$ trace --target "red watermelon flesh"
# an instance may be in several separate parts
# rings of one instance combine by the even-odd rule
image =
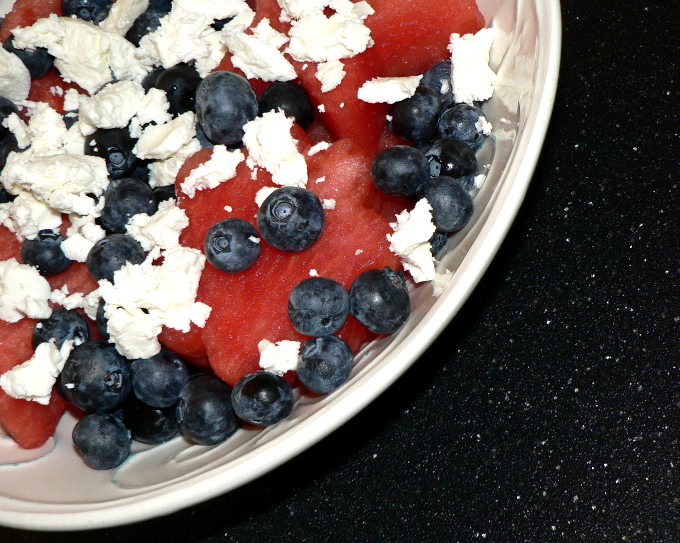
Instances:
[[[475,33],[484,26],[484,20],[474,0],[404,0],[399,2],[397,10],[393,0],[370,0],[371,6],[375,9],[375,13],[366,19],[365,24],[370,28],[375,44],[364,54],[375,69],[376,75],[384,77],[418,75],[434,64],[450,56],[447,48],[450,36],[453,32],[460,34]]]
[[[57,424],[65,408],[66,403],[54,390],[49,405],[42,405],[36,402],[12,398],[0,388],[0,423],[10,436],[21,446],[27,448],[39,447],[53,434]],[[0,320],[0,350],[3,354],[0,358],[0,375],[32,357],[33,351],[31,340],[32,331],[36,321],[32,319],[25,318],[15,323],[8,323]]]
[[[264,338],[274,342],[286,339],[302,341],[306,339],[293,329],[287,315],[287,298],[293,286],[316,270],[319,275],[333,278],[347,287],[360,272],[373,267],[398,266],[398,260],[390,251],[386,236],[391,230],[387,221],[371,209],[364,207],[366,190],[372,186],[369,174],[370,160],[352,140],[342,140],[308,159],[310,181],[307,187],[323,199],[335,198],[337,208],[327,211],[326,229],[313,248],[296,254],[282,253],[263,243],[262,257],[249,270],[240,274],[225,274],[206,264],[199,289],[199,300],[212,306],[212,313],[201,335],[211,366],[217,375],[232,385],[243,374],[258,369],[259,353],[256,345]],[[256,180],[252,180],[250,169],[242,164],[235,178],[208,192],[198,193],[194,199],[180,198],[180,205],[184,207],[190,219],[190,227],[183,232],[182,242],[200,249],[206,231],[215,221],[227,216],[239,216],[253,223],[257,208],[253,195],[263,186],[271,185],[268,175],[262,171]],[[339,335],[348,341],[355,351],[372,335],[351,318]],[[196,331],[187,336],[187,345],[180,352],[195,350],[198,336]],[[202,151],[202,160],[208,159],[209,151]],[[178,184],[188,172],[182,171],[178,177]],[[232,206],[231,214],[224,211],[224,205]],[[178,338],[175,334],[173,347],[177,349]]]

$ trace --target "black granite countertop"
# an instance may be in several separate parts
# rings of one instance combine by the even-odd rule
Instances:
[[[495,542],[680,542],[680,211],[679,84],[680,30],[673,14],[677,1],[607,0],[563,0],[564,44],[559,92],[546,144],[524,205],[493,264],[458,316],[420,360],[391,388],[340,430],[283,466],[236,491],[175,514],[131,526],[71,534],[44,534],[0,528],[0,540],[22,542],[142,541],[185,542]]]

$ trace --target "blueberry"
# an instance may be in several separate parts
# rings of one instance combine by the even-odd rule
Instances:
[[[318,197],[309,190],[296,187],[287,186],[278,189],[271,193],[262,204],[257,215],[257,224],[263,239],[272,246],[282,251],[291,252],[298,252],[310,247],[318,240],[322,233],[325,225],[325,215],[322,204]]]
[[[372,332],[380,334],[390,334],[396,332],[406,321],[410,314],[410,300],[403,272],[386,267],[382,269],[370,269],[356,277],[349,289],[350,307],[350,313],[361,323]]]
[[[430,239],[429,242],[431,246],[431,253],[434,258],[443,250],[447,243],[451,233],[438,230],[437,229]]]
[[[153,215],[159,207],[153,191],[147,183],[135,178],[122,178],[111,182],[103,194],[104,200],[104,206],[101,212],[101,225],[110,233],[125,233],[127,223],[134,215],[142,213]]]
[[[474,209],[472,197],[459,181],[445,176],[440,176],[429,180],[423,188],[422,195],[432,207],[433,222],[438,230],[446,232],[454,232],[464,227],[470,221]]]
[[[170,105],[168,112],[174,116],[187,112],[196,110],[196,96],[197,88],[201,82],[201,78],[195,68],[184,63],[180,63],[163,71],[159,76],[154,86],[165,91]]]
[[[436,134],[436,130],[441,108],[441,102],[438,93],[419,84],[413,96],[394,104],[391,123],[393,132],[403,138],[411,142],[426,141],[432,139]]]
[[[417,194],[421,186],[429,178],[429,164],[423,152],[416,148],[402,145],[396,145],[383,150],[377,154],[372,164],[370,172],[372,180],[378,189],[388,194],[404,196],[412,196]]]
[[[104,339],[109,339],[108,326],[108,322],[105,316],[105,302],[101,298],[97,310],[96,317],[95,321],[98,329]]]
[[[116,468],[129,456],[131,446],[129,433],[121,421],[109,414],[96,414],[85,415],[74,427],[72,434],[74,444],[87,465],[95,469],[104,470]]]
[[[81,314],[74,310],[68,310],[64,308],[55,308],[49,318],[40,320],[35,324],[32,335],[32,344],[35,349],[41,343],[54,339],[57,348],[60,348],[66,340],[72,340],[75,346],[79,345],[89,340],[89,331],[87,323],[85,319]]]
[[[261,253],[261,241],[257,231],[253,225],[241,218],[228,218],[214,224],[207,233],[204,240],[204,248],[207,259],[215,268],[228,273],[239,273],[251,267],[257,260]]]
[[[4,203],[8,203],[12,201],[16,198],[16,195],[13,195],[8,192],[7,191],[4,187],[5,186],[0,185],[0,204]],[[0,168],[0,172],[1,170],[3,168]]]
[[[286,116],[293,117],[299,126],[305,130],[310,126],[315,117],[315,109],[312,104],[306,91],[302,86],[292,81],[285,82],[275,82],[264,90],[260,97],[258,109],[261,116],[264,112],[280,110],[284,112]]]
[[[113,411],[124,402],[131,392],[129,361],[118,353],[114,345],[103,340],[90,340],[74,348],[68,358],[60,375],[63,390],[70,402],[81,409],[91,412],[109,412]]]
[[[353,364],[353,354],[348,344],[340,338],[331,335],[309,339],[303,346],[300,352],[297,370],[298,376],[303,385],[309,390],[316,393],[327,394],[338,388],[348,380]]]
[[[137,140],[131,137],[127,128],[119,128],[107,129],[99,128],[92,134],[86,137],[84,150],[86,155],[91,155],[100,157],[105,159],[109,176],[112,179],[118,179],[130,175],[134,170],[137,164],[137,159],[133,151]]]
[[[423,75],[420,84],[433,90],[439,94],[443,107],[450,107],[454,102],[453,87],[451,77],[452,63],[449,58],[436,64],[429,68]]]
[[[263,370],[259,370],[242,376],[234,386],[231,396],[235,414],[243,421],[260,426],[269,426],[277,423],[286,418],[292,410],[294,399],[291,385],[281,377]]]
[[[332,334],[338,331],[345,322],[349,312],[349,295],[343,286],[332,279],[321,277],[311,277],[300,282],[293,288],[289,296],[288,307],[288,314],[294,328],[302,334],[313,336],[323,336]]]
[[[147,405],[133,397],[130,397],[124,406],[123,417],[125,426],[129,429],[132,439],[143,443],[152,444],[158,444],[163,443],[176,436],[179,432],[179,426],[176,413],[176,407],[158,408]]]
[[[141,264],[145,259],[145,253],[140,243],[132,237],[125,234],[112,234],[107,236],[95,244],[88,254],[86,263],[91,276],[97,281],[102,279],[106,279],[113,283],[114,272],[118,270],[128,263],[137,264]]]
[[[210,26],[215,30],[218,31],[222,31],[228,22],[229,23],[232,19],[233,21],[233,17],[229,17],[229,18],[218,19],[213,22]]]
[[[19,147],[18,142],[14,134],[10,133],[0,141],[0,172],[3,170],[10,152],[19,152],[21,151]],[[6,201],[11,201],[17,196],[13,195],[5,196],[8,200]],[[2,134],[2,130],[4,127],[0,125],[0,137]],[[3,186],[2,190],[6,192]]]
[[[472,105],[463,103],[455,105],[444,112],[441,116],[438,123],[438,133],[440,138],[453,138],[462,141],[474,150],[478,149],[481,145],[486,137],[481,127],[485,117],[481,109]]]
[[[244,135],[243,126],[257,116],[258,110],[257,98],[247,79],[235,73],[226,71],[219,71],[212,73],[205,77],[196,90],[196,111],[198,119],[208,139],[216,144],[233,145],[240,143]]]
[[[468,192],[472,192],[476,187],[476,175],[471,174],[457,178],[457,179],[461,184]]]
[[[226,384],[216,377],[209,375],[200,375],[191,379],[182,390],[177,408],[177,416],[181,433],[198,444],[211,445],[219,443],[227,439],[236,430],[237,422],[231,402],[231,388]]]
[[[107,16],[112,4],[110,0],[62,0],[62,10],[63,16],[70,17],[75,15],[77,18],[96,23],[103,21]]]
[[[476,175],[478,172],[478,164],[473,150],[467,144],[455,139],[443,139],[435,142],[426,153],[430,166],[430,174],[432,177],[443,176],[458,178],[469,175]]]
[[[165,16],[168,12],[149,8],[136,19],[125,35],[125,38],[137,47],[139,47],[141,39],[148,34],[159,28],[160,24],[160,19]]]
[[[149,89],[156,86],[157,81],[160,76],[165,70],[162,66],[160,67],[156,67],[146,74],[141,83],[144,90],[148,92]]]
[[[65,271],[71,266],[72,261],[68,259],[62,250],[61,244],[65,239],[61,233],[50,230],[41,230],[35,238],[31,240],[26,240],[22,243],[21,250],[21,256],[24,263],[36,267],[42,276],[47,276],[56,275]]]
[[[196,139],[198,139],[200,143],[202,148],[210,148],[214,147],[214,143],[210,141],[206,135],[199,121],[196,124]]]
[[[44,76],[52,67],[54,63],[54,57],[48,53],[47,49],[42,47],[38,47],[32,50],[26,49],[18,49],[14,47],[14,36],[11,34],[3,44],[4,49],[16,55],[24,64],[28,70],[32,79],[37,79]]]
[[[11,135],[13,136],[12,132],[5,126],[3,122],[7,118],[13,113],[17,115],[20,115],[19,111],[17,107],[12,101],[7,98],[0,96],[0,145],[4,142],[5,138]]]
[[[175,184],[165,186],[157,187],[153,189],[154,196],[158,204],[162,203],[161,202],[173,199],[177,199]]]
[[[162,348],[160,353],[148,359],[140,359],[132,361],[130,365],[132,390],[137,398],[148,405],[159,408],[170,407],[176,403],[183,388],[189,380],[189,371],[184,361],[176,354],[166,348]]]
[[[153,9],[161,11],[167,13],[171,11],[173,2],[170,0],[150,0],[148,9]]]

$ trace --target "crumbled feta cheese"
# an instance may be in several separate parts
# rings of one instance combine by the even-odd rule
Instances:
[[[118,0],[111,5],[108,15],[99,25],[103,30],[124,36],[130,29],[137,18],[149,8],[149,0]]]
[[[411,273],[413,280],[417,283],[434,279],[435,275],[434,261],[431,252],[430,240],[436,229],[432,221],[432,208],[425,198],[417,202],[412,211],[404,210],[396,217],[397,221],[391,225],[395,232],[386,236],[391,243],[390,250],[401,258],[404,268]]]
[[[146,66],[158,65],[168,68],[180,63],[194,63],[202,78],[219,64],[224,52],[219,40],[219,33],[214,32],[209,26],[217,19],[227,19],[244,13],[249,17],[248,26],[252,20],[253,12],[244,0],[228,0],[217,2],[209,0],[174,0],[171,12],[161,19],[159,28],[143,37],[137,53],[142,63]]]
[[[320,142],[312,146],[309,150],[307,154],[308,156],[312,156],[322,151],[326,150],[330,147],[331,143],[324,141],[320,141]]]
[[[365,251],[361,249],[357,249],[355,252],[355,256],[358,256],[364,252]]]
[[[7,98],[17,104],[23,102],[28,96],[31,84],[31,77],[29,71],[19,57],[3,48],[0,54],[0,96]]]
[[[215,188],[220,184],[229,180],[236,176],[236,170],[238,165],[246,159],[241,150],[230,151],[223,145],[215,145],[210,159],[191,171],[185,179],[180,185],[180,189],[190,198],[194,198],[196,191]]]
[[[313,13],[307,12],[303,13],[301,18],[292,19],[289,34],[291,39],[286,50],[296,61],[323,62],[352,57],[364,51],[374,43],[370,35],[370,30],[364,23],[364,19],[374,12],[366,2],[360,2],[356,4],[349,2],[336,2],[330,7],[337,10],[329,18],[323,13],[324,2],[320,2],[314,6]],[[290,6],[292,2],[286,4]]]
[[[318,277],[318,271],[315,269],[310,269],[309,274],[310,277]]]
[[[79,110],[80,104],[81,95],[75,88],[70,88],[65,91],[63,103],[63,107],[66,112],[73,112]]]
[[[22,49],[32,49],[36,47],[45,47],[51,55],[55,57],[54,65],[60,72],[65,81],[73,81],[90,93],[94,93],[111,80],[131,79],[141,82],[148,70],[141,65],[135,55],[135,47],[121,35],[106,31],[90,23],[74,17],[60,17],[52,16],[40,19],[30,27],[18,28],[13,29],[15,47]]]
[[[263,167],[272,174],[272,180],[275,184],[292,186],[305,187],[308,181],[306,161],[297,149],[295,141],[290,133],[294,120],[288,117],[282,111],[270,111],[245,124],[243,141],[249,153],[247,163],[251,168],[256,166]]]
[[[21,192],[13,201],[0,204],[0,222],[17,235],[18,240],[34,239],[40,231],[45,229],[54,230],[61,226],[62,218],[60,213],[41,201],[36,199],[31,192]]]
[[[18,145],[20,149],[25,149],[31,144],[31,135],[29,127],[24,122],[17,114],[13,112],[3,120],[2,125],[8,129],[15,136]]]
[[[454,274],[449,270],[445,270],[444,273],[437,273],[432,281],[433,291],[432,295],[436,297],[440,296],[450,281]]]
[[[324,93],[332,90],[339,86],[346,74],[343,63],[339,60],[331,60],[331,61],[319,63],[317,67],[317,71],[315,76],[322,84],[321,91]]]
[[[259,366],[265,370],[280,376],[297,368],[299,352],[301,344],[297,341],[282,340],[275,344],[269,340],[263,339],[258,344],[258,349],[260,353]]]
[[[263,203],[270,194],[277,190],[277,187],[263,187],[259,189],[255,196],[255,201],[259,208]]]
[[[315,183],[321,183],[326,181],[326,177],[325,176],[321,176],[315,180]]]
[[[32,266],[20,264],[14,257],[4,261],[0,261],[0,319],[10,323],[16,322],[25,317],[40,319],[50,318],[52,311],[48,303],[51,292],[51,288],[47,280]]]
[[[69,340],[65,341],[60,349],[56,347],[55,340],[51,338],[50,342],[43,342],[36,347],[34,355],[28,360],[4,373],[0,378],[0,387],[10,396],[14,398],[34,401],[43,405],[48,405],[52,394],[53,387],[73,347],[73,342]]]
[[[90,215],[85,215],[71,214],[69,217],[71,224],[67,230],[66,235],[66,240],[62,241],[61,248],[64,253],[69,259],[80,262],[85,262],[89,252],[95,243],[99,241],[105,237],[106,233],[102,227],[95,223],[95,217]]]
[[[252,30],[253,35],[269,46],[279,49],[289,41],[288,36],[275,30],[271,26],[269,19],[263,18]]]
[[[174,155],[167,159],[152,162],[149,166],[149,183],[152,188],[174,184],[177,175],[181,167],[188,158],[202,149],[199,139],[194,138]]]
[[[169,122],[161,125],[151,125],[146,128],[138,140],[133,152],[141,159],[162,160],[169,158],[176,154],[185,146],[193,140],[196,134],[196,118],[194,113],[190,111],[180,115]]]
[[[327,210],[331,210],[335,209],[336,205],[336,200],[334,199],[324,199],[322,202],[322,207]]]
[[[358,98],[363,101],[369,103],[384,103],[393,104],[411,97],[414,93],[420,82],[422,75],[417,76],[397,77],[378,77],[364,83],[358,90]]]
[[[127,233],[140,242],[145,251],[149,251],[156,247],[163,249],[179,246],[179,237],[181,233],[189,224],[189,220],[184,210],[176,205],[175,200],[167,200],[160,203],[157,212],[150,216],[145,213],[140,213],[133,216],[126,226]]]
[[[225,31],[221,41],[225,44],[232,54],[232,62],[234,66],[242,70],[249,79],[258,78],[264,81],[289,81],[295,79],[297,75],[293,66],[278,49],[261,41],[258,37],[240,32]]]
[[[496,74],[489,68],[489,52],[496,33],[494,28],[485,28],[474,34],[468,34],[461,36],[455,33],[451,35],[450,42],[448,48],[452,56],[452,75],[453,91],[456,102],[463,102],[471,104],[475,101],[481,101],[489,99],[492,95],[496,78]]]
[[[491,134],[493,128],[490,122],[486,118],[485,116],[480,116],[478,120],[475,124],[475,129],[487,136]]]
[[[22,191],[30,191],[37,198],[61,213],[76,213],[80,215],[90,215],[99,216],[97,205],[90,195],[100,196],[108,185],[109,181],[105,160],[99,157],[83,155],[81,156],[63,153],[45,156],[33,156],[29,151],[22,153],[11,153],[1,174],[0,179],[9,193],[18,194]]]
[[[145,92],[141,84],[131,81],[124,80],[109,84],[96,94],[90,97],[85,97],[80,104],[79,113],[81,130],[85,136],[93,133],[98,128],[123,128],[127,126],[134,115],[139,111],[143,104],[145,96]]]
[[[195,301],[201,273],[205,264],[205,257],[199,250],[182,247],[174,247],[167,250],[153,249],[143,263],[136,265],[128,263],[114,273],[114,283],[104,280],[99,280],[99,291],[105,303],[105,314],[110,340],[121,354],[131,359],[148,358],[159,353],[161,348],[158,337],[164,325],[182,332],[188,332],[192,323],[200,327],[204,327],[211,310],[208,305]],[[161,265],[154,265],[154,261],[162,257]]]
[[[326,109],[324,104],[319,104],[317,107],[318,111],[322,113],[325,113]]]
[[[63,152],[68,132],[62,115],[46,103],[34,103],[33,113],[28,124],[28,129],[30,136],[31,146],[23,155],[27,156],[38,155],[48,155]]]
[[[167,99],[167,94],[161,89],[155,88],[151,88],[146,94],[137,112],[130,122],[129,128],[131,137],[138,139],[141,135],[145,126],[151,123],[159,125],[167,123],[172,120],[172,115],[168,112],[169,108],[169,103]]]

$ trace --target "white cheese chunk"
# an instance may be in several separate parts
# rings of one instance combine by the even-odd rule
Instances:
[[[98,128],[110,129],[115,128],[123,128],[127,126],[132,118],[140,109],[144,102],[145,92],[141,84],[131,81],[124,80],[107,85],[95,95],[83,99],[79,110],[82,133],[86,136],[92,133]]]
[[[208,0],[174,0],[171,12],[161,19],[159,28],[142,38],[137,53],[142,63],[147,66],[158,65],[168,68],[180,63],[190,63],[197,60],[197,69],[200,65],[199,74],[203,77],[220,62],[221,58],[214,52],[214,48],[220,46],[219,37],[210,26],[217,19],[225,19],[245,13],[255,15],[244,0],[229,0],[217,2]],[[213,62],[205,62],[212,58]],[[216,60],[216,64],[209,66]]]
[[[23,153],[11,153],[0,176],[0,180],[11,194],[18,194],[22,191],[31,191],[37,198],[61,213],[76,213],[80,215],[89,215],[100,216],[96,203],[88,194],[101,195],[109,183],[105,160],[99,157],[63,153],[45,156],[34,156],[28,152]]]
[[[401,258],[404,269],[408,270],[416,283],[434,279],[435,275],[434,259],[431,253],[431,246],[429,241],[434,233],[436,228],[432,221],[432,208],[427,200],[423,198],[417,202],[412,211],[404,210],[396,217],[397,221],[391,225],[395,232],[386,236],[391,243],[390,250]]]
[[[272,28],[269,19],[263,18],[252,30],[253,35],[269,46],[279,49],[289,41],[289,37],[284,34],[279,32]]]
[[[108,15],[98,26],[104,30],[124,36],[130,29],[137,18],[149,8],[149,0],[118,0],[111,5]]]
[[[451,35],[448,48],[452,56],[452,80],[454,97],[456,101],[471,104],[475,101],[481,101],[489,99],[492,95],[496,79],[496,75],[489,66],[489,54],[491,45],[495,37],[496,33],[494,28],[485,28],[474,34],[468,34],[461,36],[455,33]]]
[[[31,144],[31,133],[29,128],[19,116],[15,113],[12,113],[3,120],[2,125],[9,129],[15,137],[18,145],[20,149],[25,149]]]
[[[369,103],[385,103],[392,104],[404,100],[413,96],[422,78],[422,74],[416,76],[375,78],[364,83],[358,90],[358,98],[363,101]]]
[[[18,240],[34,239],[42,229],[56,230],[61,226],[62,218],[60,213],[36,198],[29,192],[20,192],[18,196],[11,202],[0,204],[0,222],[17,235]]]
[[[173,247],[162,252],[157,248],[151,251],[143,263],[136,265],[129,263],[114,273],[114,283],[101,279],[99,292],[105,303],[105,313],[110,340],[121,354],[131,359],[148,358],[159,353],[161,348],[158,337],[164,325],[183,332],[188,332],[192,323],[200,327],[204,327],[211,310],[208,305],[195,301],[201,273],[205,264],[205,256],[198,250],[182,247]],[[153,263],[162,257],[160,266]]]
[[[201,150],[201,145],[198,139],[194,138],[181,149],[176,154],[165,160],[152,162],[149,166],[149,183],[152,188],[171,185],[175,182],[175,178],[186,159]]]
[[[322,84],[321,91],[324,93],[332,90],[339,86],[346,74],[343,63],[339,60],[331,60],[331,61],[319,63],[317,69],[315,76]]]
[[[16,104],[19,104],[27,98],[30,90],[31,82],[31,77],[29,71],[19,57],[3,48],[0,48],[0,89],[0,95],[10,100]]]
[[[46,279],[32,266],[20,264],[14,257],[4,261],[0,261],[0,319],[10,323],[16,322],[25,317],[40,319],[50,318],[52,311],[48,303],[51,292],[50,286]]]
[[[307,154],[310,157],[320,152],[328,149],[331,145],[329,142],[324,141],[320,141],[320,142],[312,146],[309,150]]]
[[[293,125],[294,119],[287,117],[282,111],[270,111],[245,124],[243,141],[249,153],[247,164],[252,168],[256,166],[264,168],[272,174],[272,180],[275,184],[292,186],[305,187],[308,179],[306,162],[301,153],[297,150],[296,143],[290,132]]]
[[[232,54],[232,62],[234,66],[242,70],[248,78],[257,78],[266,81],[289,81],[295,79],[297,75],[292,65],[278,49],[262,41],[258,37],[240,32],[225,31],[222,40]]]
[[[267,198],[271,194],[276,191],[278,187],[263,187],[259,189],[255,196],[255,201],[259,208],[263,203]]]
[[[299,352],[301,343],[297,341],[282,340],[276,343],[263,339],[258,344],[258,349],[260,353],[260,357],[259,364],[262,369],[281,376],[287,372],[297,368]]]
[[[67,239],[61,243],[61,248],[64,253],[69,259],[80,262],[85,262],[89,252],[96,242],[104,238],[106,234],[103,228],[95,223],[95,217],[90,215],[85,215],[71,214],[69,217],[71,224],[67,230],[66,235]]]
[[[215,188],[220,184],[229,180],[236,176],[236,167],[246,159],[241,150],[230,151],[223,145],[215,145],[210,159],[191,171],[185,179],[180,185],[180,189],[190,198],[194,198],[197,191],[202,190]]]
[[[134,215],[126,226],[127,233],[140,242],[145,251],[149,251],[156,247],[163,249],[180,246],[179,237],[181,233],[189,224],[189,220],[184,210],[176,205],[175,200],[167,200],[160,203],[157,211],[152,215],[141,213]]]
[[[138,110],[130,122],[129,128],[131,137],[136,138],[140,137],[145,126],[151,123],[158,125],[167,123],[172,120],[172,116],[169,112],[169,103],[167,99],[167,94],[161,89],[151,87],[144,97]]]
[[[53,387],[73,347],[73,342],[69,340],[65,341],[60,349],[56,347],[55,340],[51,338],[50,342],[43,342],[36,347],[34,355],[28,360],[4,373],[0,378],[0,386],[10,397],[34,401],[43,405],[48,405],[52,394]]]
[[[148,70],[142,66],[135,56],[135,47],[122,36],[102,29],[82,19],[52,16],[40,19],[33,26],[13,29],[15,47],[22,49],[31,49],[44,46],[55,59],[55,66],[66,81],[73,81],[92,94],[113,79],[129,79],[141,82]]]
[[[138,140],[133,152],[141,159],[163,160],[172,157],[193,140],[196,134],[196,118],[194,113],[190,111],[180,115],[169,122],[161,125],[151,125],[146,128]]]

